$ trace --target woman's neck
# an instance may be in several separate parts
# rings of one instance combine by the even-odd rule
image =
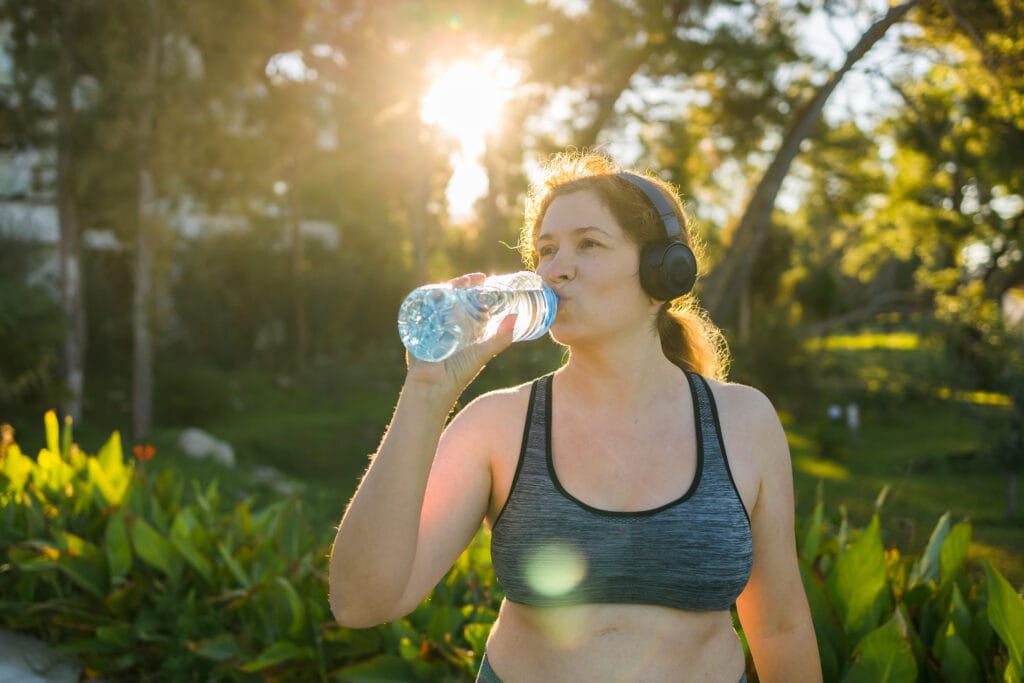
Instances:
[[[573,394],[587,396],[596,401],[631,402],[643,403],[648,399],[678,386],[681,370],[665,357],[660,341],[656,334],[644,334],[631,339],[605,340],[599,344],[574,347],[570,352],[569,360],[559,372],[560,383]]]

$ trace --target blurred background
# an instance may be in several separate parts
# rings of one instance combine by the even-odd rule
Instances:
[[[1024,3],[1019,0],[672,0],[376,0],[234,0],[226,2],[147,0],[0,0],[0,421],[12,424],[27,453],[43,444],[43,412],[52,407],[73,418],[78,439],[90,453],[115,429],[131,444],[156,447],[152,466],[197,470],[203,478],[226,476],[219,464],[182,457],[180,433],[194,427],[232,446],[239,467],[270,467],[316,499],[325,519],[337,520],[388,420],[405,368],[394,320],[402,298],[412,287],[468,271],[505,272],[522,267],[514,249],[529,179],[546,157],[565,148],[596,149],[676,183],[696,220],[708,260],[697,290],[715,322],[725,329],[734,355],[731,379],[760,387],[777,403],[792,443],[800,511],[810,509],[818,490],[861,523],[884,504],[886,543],[919,549],[944,510],[975,524],[973,552],[990,558],[1017,586],[1024,582],[1024,528],[1016,493],[1024,459]],[[529,379],[557,367],[563,352],[547,340],[517,345],[485,370],[466,395]]]

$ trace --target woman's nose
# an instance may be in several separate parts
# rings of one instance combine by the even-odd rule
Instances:
[[[576,276],[575,264],[572,262],[571,255],[565,255],[564,250],[560,250],[550,257],[538,268],[538,272],[546,282],[552,285],[571,280]]]

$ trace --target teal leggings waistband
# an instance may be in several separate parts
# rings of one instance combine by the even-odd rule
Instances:
[[[476,679],[476,683],[503,683],[500,678],[491,667],[485,653],[482,660],[481,666]],[[747,679],[745,673],[744,673],[738,683],[747,683]]]
[[[476,679],[476,683],[502,683],[501,679],[497,675],[491,667],[485,653],[482,660],[481,666]]]

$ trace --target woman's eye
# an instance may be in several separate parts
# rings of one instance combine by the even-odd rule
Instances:
[[[580,241],[579,246],[583,249],[588,249],[600,246],[596,241],[589,239],[585,239]]]
[[[553,255],[555,251],[554,247],[550,246],[543,246],[538,251],[538,255],[543,258]]]

